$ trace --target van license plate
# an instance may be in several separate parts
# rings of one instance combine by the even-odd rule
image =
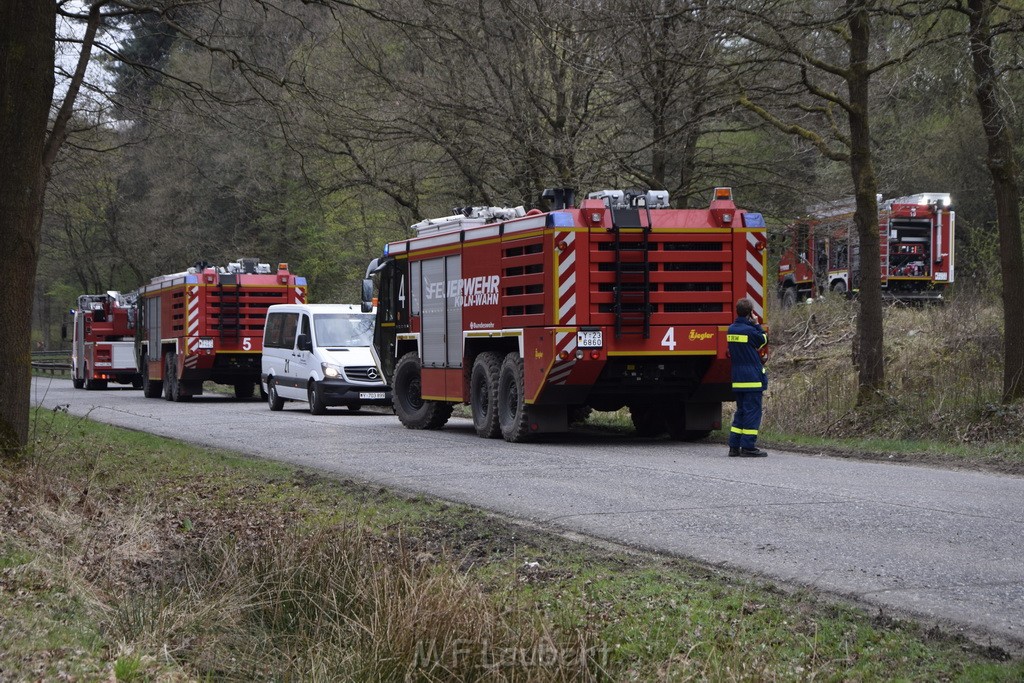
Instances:
[[[603,345],[603,330],[581,330],[577,332],[577,346],[580,348],[601,348]]]
[[[371,400],[374,399],[385,399],[385,392],[360,392],[359,397],[361,399]]]

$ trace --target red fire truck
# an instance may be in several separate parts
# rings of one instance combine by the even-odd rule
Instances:
[[[943,291],[954,279],[955,212],[950,208],[950,194],[923,193],[879,202],[880,266],[884,296],[904,300],[928,300],[941,299]],[[853,221],[854,207],[847,201],[818,209],[807,218],[792,225],[786,235],[787,243],[780,260],[778,282],[781,301],[785,306],[829,292],[844,294],[859,288],[861,262],[858,238]]]
[[[73,311],[72,358],[72,384],[76,389],[99,390],[106,389],[109,381],[130,385],[138,389],[141,385],[141,376],[137,368],[134,350],[135,322],[135,293],[125,295],[115,291],[109,291],[104,294],[86,294],[78,297],[77,306]],[[62,336],[66,337],[66,329]]]
[[[628,405],[637,433],[654,435],[666,432],[678,439],[699,439],[721,426],[721,403],[732,399],[726,337],[737,297],[750,296],[758,316],[764,317],[763,281],[766,238],[763,216],[736,208],[730,188],[717,188],[708,210],[671,209],[665,191],[633,192],[610,190],[591,194],[574,209],[571,189],[546,192],[555,207],[551,212],[490,207],[467,208],[449,217],[414,224],[415,237],[386,245],[384,257],[371,262],[363,288],[364,310],[372,306],[373,272],[379,283],[375,344],[383,370],[392,387],[395,411],[406,428],[435,429],[444,426],[455,404],[469,403],[478,435],[518,442],[540,433],[564,431],[582,409],[616,410]]]
[[[268,306],[280,303],[304,303],[306,299],[306,280],[289,272],[287,264],[279,264],[276,270],[256,259],[242,259],[221,267],[201,263],[183,272],[156,277],[138,290],[138,325],[134,349],[141,369],[144,396],[155,399],[162,394],[169,401],[180,401],[203,394],[203,381],[232,385],[237,398],[251,398],[260,379],[263,330]]]

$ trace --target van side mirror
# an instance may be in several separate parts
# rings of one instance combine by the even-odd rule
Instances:
[[[302,351],[312,351],[313,347],[312,342],[308,334],[299,334],[297,338],[297,348]]]
[[[373,306],[372,300],[373,296],[373,282],[371,278],[366,278],[362,280],[361,295],[361,311],[365,313],[372,312]]]

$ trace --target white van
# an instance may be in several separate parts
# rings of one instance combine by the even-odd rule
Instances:
[[[362,312],[359,305],[321,304],[278,304],[269,307],[264,332],[261,379],[271,410],[279,411],[286,400],[307,401],[312,415],[324,414],[329,406],[345,406],[351,411],[357,411],[364,405],[391,405],[391,390],[385,385],[372,345],[374,314]]]

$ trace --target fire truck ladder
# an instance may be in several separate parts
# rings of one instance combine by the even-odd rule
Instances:
[[[220,314],[218,325],[222,338],[236,338],[240,336],[241,326],[241,288],[237,283],[227,290],[222,283],[219,288]]]
[[[635,208],[616,210],[609,201],[610,216],[612,224],[610,231],[614,236],[613,246],[615,274],[613,309],[615,317],[615,336],[620,339],[623,335],[641,335],[645,339],[650,338],[650,320],[651,316],[649,242],[651,227],[651,216],[649,208],[645,206],[646,224],[640,219],[640,210]]]

